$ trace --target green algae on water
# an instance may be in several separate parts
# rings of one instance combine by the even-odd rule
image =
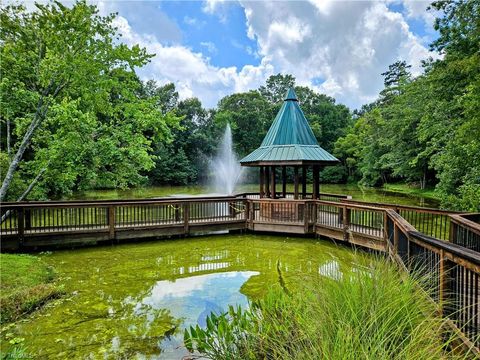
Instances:
[[[227,309],[229,304],[247,306],[248,300],[261,297],[271,285],[278,284],[277,264],[286,283],[290,286],[308,276],[326,276],[334,279],[357,265],[355,253],[349,248],[338,246],[327,241],[279,236],[245,235],[221,235],[213,236],[77,249],[65,251],[57,251],[43,256],[43,260],[56,268],[67,296],[53,302],[9,330],[15,336],[23,339],[28,352],[35,358],[58,359],[145,358],[179,359],[187,353],[183,345],[183,328],[198,323],[201,327],[210,312],[219,313]],[[2,350],[8,349],[9,343],[2,340]]]

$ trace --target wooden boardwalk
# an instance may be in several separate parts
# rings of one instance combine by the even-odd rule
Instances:
[[[480,253],[480,226],[474,219],[480,219],[478,214],[460,215],[449,211],[383,204],[354,202],[343,196],[325,195],[318,200],[309,199],[295,200],[290,198],[276,199],[260,199],[257,194],[242,194],[234,197],[165,199],[148,200],[11,203],[1,203],[1,215],[5,218],[0,227],[1,244],[2,250],[22,250],[105,242],[110,243],[130,239],[166,237],[232,231],[268,232],[321,236],[387,253],[407,272],[422,271],[422,275],[429,274],[435,299],[440,305],[440,311],[451,319],[451,325],[460,335],[462,345],[479,356],[480,312]]]

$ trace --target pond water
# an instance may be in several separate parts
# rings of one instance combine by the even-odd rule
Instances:
[[[248,300],[262,296],[268,287],[279,283],[278,265],[288,285],[297,283],[307,276],[324,276],[336,279],[346,271],[363,267],[359,259],[351,249],[328,241],[280,236],[240,235],[223,235],[57,251],[41,255],[43,259],[57,269],[59,280],[68,294],[63,298],[52,302],[29,317],[17,323],[13,331],[17,337],[25,338],[24,345],[35,358],[86,359],[122,358],[157,359],[180,359],[187,353],[183,346],[183,329],[187,326],[197,324],[204,325],[206,316],[212,311],[219,312],[234,304],[248,306]]]
[[[409,205],[438,208],[440,203],[434,199],[416,195],[411,195],[387,190],[380,188],[368,188],[359,186],[355,184],[321,184],[320,191],[325,193],[329,193],[351,195],[354,200],[376,202],[380,202],[404,205]],[[123,190],[96,190],[79,193],[73,195],[69,199],[83,200],[126,199],[133,199],[163,197],[174,195],[195,195],[206,194],[212,192],[211,188],[200,186],[154,186],[148,187]],[[258,185],[254,184],[236,186],[235,193],[248,192],[259,192]],[[293,185],[289,184],[286,191],[293,191]],[[311,191],[311,188],[307,187],[307,191]]]

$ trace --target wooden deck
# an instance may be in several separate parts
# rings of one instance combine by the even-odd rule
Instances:
[[[430,274],[436,301],[440,304],[440,311],[451,319],[450,325],[459,335],[466,350],[478,356],[480,343],[480,253],[480,226],[475,219],[480,219],[478,214],[459,214],[441,210],[372,203],[355,202],[345,196],[325,194],[318,200],[309,199],[295,200],[288,197],[281,199],[260,199],[258,194],[241,194],[235,197],[197,198],[115,201],[44,202],[1,203],[1,216],[5,219],[0,226],[1,250],[33,250],[52,247],[141,239],[234,231],[269,232],[285,234],[297,234],[326,237],[339,241],[385,252],[407,272],[422,271],[422,275]]]

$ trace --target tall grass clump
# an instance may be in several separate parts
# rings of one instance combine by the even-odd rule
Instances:
[[[206,328],[195,327],[185,330],[184,339],[185,345],[193,354],[212,359],[379,359],[435,359],[454,358],[453,354],[447,352],[448,341],[442,332],[443,320],[436,315],[434,306],[418,285],[417,280],[402,276],[394,265],[383,259],[373,259],[359,254],[361,266],[355,267],[348,272],[335,276],[335,280],[325,277],[306,277],[290,285],[287,292],[284,286],[273,286],[262,300],[252,302],[248,308],[230,307],[229,311],[221,315],[210,314]]]

